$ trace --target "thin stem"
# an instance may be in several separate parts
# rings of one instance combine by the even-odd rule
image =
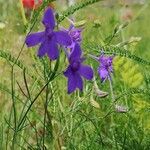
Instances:
[[[48,94],[49,96],[48,84],[46,87],[46,98],[44,106],[44,123],[43,127],[44,125],[43,138],[43,150],[45,146],[45,131],[46,121],[47,115],[46,111],[47,113],[48,101]]]
[[[9,141],[8,143],[9,137],[9,130],[10,128],[8,124],[8,129],[6,139],[6,150],[8,149],[8,145]],[[10,124],[13,110],[12,106],[11,109],[8,122]]]
[[[113,90],[112,80],[110,76],[108,77],[110,89],[112,102],[112,106],[115,110],[115,98]],[[115,137],[113,129],[115,122],[114,124],[114,120],[113,113],[111,115],[111,128],[113,141],[117,141],[115,139]]]
[[[54,71],[51,75],[48,81],[47,82],[42,88],[37,95],[33,100],[25,113],[18,125],[18,130],[24,121],[25,121],[26,117],[32,106],[35,102],[37,99],[41,94],[47,86],[48,84],[49,86],[49,84],[53,79],[54,81],[54,78],[58,76],[55,76],[58,68],[59,64],[59,59],[58,59],[55,65],[54,70]],[[53,96],[53,93],[52,94]]]
[[[25,13],[23,5],[22,0],[19,0],[20,4],[20,8],[23,21],[24,25],[28,24],[27,23],[27,20],[25,16]]]
[[[48,107],[49,97],[49,84],[47,84],[46,89],[46,98],[44,106],[44,123],[43,127],[44,125],[43,138],[43,150],[45,146],[45,129],[46,123],[47,113],[48,109],[47,111]],[[49,74],[50,76],[51,72],[51,70],[48,74],[48,78],[47,75],[45,71],[44,71],[44,74],[46,82],[48,81]],[[46,66],[45,62],[44,65],[44,70],[45,70]]]
[[[43,91],[47,85],[48,85],[51,80],[49,80],[43,87],[37,95],[33,100],[25,113],[20,122],[18,125],[18,130],[21,125],[23,121],[24,122],[25,119],[32,106],[40,95]]]
[[[97,57],[91,54],[88,54],[88,56],[97,61],[98,63],[99,61],[99,57]]]
[[[26,70],[24,68],[23,73],[24,81],[27,92],[29,100],[31,100],[31,96],[30,92],[26,78],[26,73],[25,72]]]
[[[12,65],[11,78],[11,85],[12,97],[12,101],[13,105],[12,103],[13,110],[14,124],[14,132],[12,144],[12,150],[14,150],[15,146],[14,148],[15,145],[16,135],[17,119],[16,106],[15,101],[15,97],[14,84],[14,68]]]
[[[110,77],[111,76],[108,77],[110,89],[112,101],[113,104],[115,102],[115,98],[113,90],[112,81]]]

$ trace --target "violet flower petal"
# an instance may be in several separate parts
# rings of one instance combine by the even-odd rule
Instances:
[[[69,37],[68,33],[61,31],[58,31],[54,32],[54,34],[56,39],[57,40],[55,41],[61,45],[67,46],[71,45],[72,42],[70,36]]]
[[[83,89],[83,82],[81,76],[77,73],[75,74],[76,84],[78,85],[76,85],[79,89],[81,92]]]
[[[74,49],[71,51],[70,58],[71,61],[80,59],[80,58],[82,54],[81,48],[80,48],[79,44],[75,44]]]
[[[73,75],[69,77],[68,80],[68,94],[70,94],[75,91],[76,87],[76,82],[75,75],[74,77]]]
[[[53,13],[53,10],[51,8],[47,8],[44,14],[42,22],[46,28],[51,28],[49,29],[53,30],[55,26],[55,21]]]
[[[84,65],[80,65],[80,67],[79,71],[80,75],[87,79],[87,80],[91,80],[93,77],[93,71],[91,67]]]
[[[47,41],[44,41],[40,46],[38,50],[37,54],[39,57],[43,57],[46,53],[49,48],[49,43],[48,45]]]
[[[99,75],[102,81],[103,82],[109,75],[109,73],[106,68],[100,67],[99,66],[98,71]]]
[[[47,47],[48,45],[47,53],[48,57],[52,60],[54,60],[58,58],[59,54],[59,52],[57,44],[55,41],[56,40],[52,40],[48,42]]]
[[[65,72],[64,70],[64,74],[67,78],[68,77],[72,75],[72,73],[71,69],[70,64],[66,70]]]
[[[42,42],[44,38],[45,32],[36,32],[38,33],[33,33],[28,35],[26,38],[25,42],[28,47],[31,47],[36,45]]]
[[[71,69],[70,65],[64,73],[64,74],[68,79],[68,94],[73,93],[71,92],[75,91],[76,87],[76,82],[77,84],[75,76],[71,70]]]

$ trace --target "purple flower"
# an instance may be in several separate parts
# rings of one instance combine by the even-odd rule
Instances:
[[[79,44],[81,41],[82,40],[81,35],[82,29],[78,28],[74,28],[76,27],[72,24],[71,24],[68,30],[64,29],[63,30],[67,33],[69,33],[67,34],[71,37],[72,43],[72,44],[67,47],[69,48],[73,48],[77,42]]]
[[[93,55],[89,54],[90,58],[91,57],[100,63],[99,67],[98,68],[98,72],[100,77],[102,81],[102,82],[109,78],[111,78],[111,75],[110,75],[113,71],[113,66],[112,65],[113,61],[113,57],[111,56],[104,56],[104,54],[100,55],[102,56],[97,57]]]
[[[53,13],[53,10],[51,8],[47,8],[44,14],[44,16],[42,22],[43,23],[45,27],[45,31],[41,32],[33,33],[27,36],[25,42],[28,47],[30,47],[34,46],[38,44],[40,44],[40,46],[38,50],[38,54],[36,54],[40,57],[42,57],[47,54],[50,59],[53,60],[57,59],[59,55],[58,44],[62,45],[67,46],[71,45],[71,41],[72,42],[70,37],[66,32],[62,31],[54,31],[55,25],[55,21]]]
[[[112,61],[113,61],[113,57],[110,57],[102,55],[98,58],[99,63],[100,61],[100,66],[98,68],[98,72],[100,77],[102,81],[102,82],[109,78],[111,78],[110,74],[113,72]]]
[[[91,67],[87,66],[82,64],[84,60],[84,59],[85,58],[81,57],[82,53],[81,49],[79,45],[80,44],[75,44],[74,48],[71,52],[68,59],[69,59],[69,65],[67,69],[64,73],[64,74],[68,79],[68,94],[69,94],[75,91],[76,87],[77,88],[82,91],[83,89],[83,84],[82,77],[86,78],[88,80],[92,80],[93,76],[93,71]]]

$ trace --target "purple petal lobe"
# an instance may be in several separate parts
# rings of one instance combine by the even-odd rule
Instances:
[[[39,57],[43,57],[47,52],[48,48],[49,50],[49,46],[47,42],[48,41],[44,41],[40,46],[37,54]]]
[[[76,85],[82,92],[83,88],[83,83],[82,79],[80,75],[76,73],[75,77],[76,79],[76,84],[78,85]]]
[[[75,77],[76,76],[72,75],[68,78],[68,94],[69,94],[75,91],[76,87],[76,82]]]
[[[56,40],[52,40],[48,42],[48,47],[47,54],[50,59],[53,60],[57,59],[59,55],[59,52],[57,44],[55,41]]]
[[[71,37],[68,35],[69,34],[63,31],[56,31],[58,32],[54,32],[56,39],[57,43],[59,43],[61,45],[68,46],[72,44]]]
[[[107,67],[109,70],[109,67],[113,67],[112,66],[113,57],[110,57],[104,56],[103,55],[99,57],[99,60],[102,67]]]
[[[68,79],[68,94],[69,94],[75,91],[76,87],[76,79],[74,74],[71,70],[70,65],[64,73],[64,74]]]
[[[71,61],[80,59],[80,58],[82,54],[82,52],[79,44],[75,44],[74,49],[71,51],[70,58]]]
[[[38,33],[33,33],[28,35],[26,38],[25,42],[28,47],[31,47],[36,45],[42,42],[44,38],[45,32],[36,32]]]
[[[67,71],[64,71],[64,75],[67,77],[71,76],[72,75],[72,71],[70,66],[67,66],[69,67],[65,70]]]
[[[80,75],[87,79],[88,80],[92,80],[93,76],[93,71],[91,67],[83,65],[81,65],[79,71]]]
[[[98,71],[99,75],[102,81],[104,81],[107,77],[108,79],[109,73],[106,68],[100,67],[99,66]]]
[[[55,26],[55,18],[54,20],[53,10],[51,8],[47,8],[44,14],[43,20],[42,21],[45,27],[48,27],[52,29],[50,30],[53,30]]]

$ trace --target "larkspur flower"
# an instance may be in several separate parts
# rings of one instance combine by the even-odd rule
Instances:
[[[108,56],[104,56],[103,54],[99,57],[98,61],[99,59],[100,65],[98,68],[98,72],[100,77],[102,81],[102,82],[109,78],[111,78],[111,74],[113,71],[112,60],[113,62],[113,57]]]
[[[81,35],[82,29],[80,28],[75,28],[75,26],[71,23],[70,27],[68,28],[70,29],[63,29],[63,32],[64,30],[67,34],[68,32],[68,34],[71,38],[72,42],[72,44],[67,47],[73,49],[76,43],[80,44],[81,40],[82,40]]]
[[[58,44],[65,46],[67,46],[71,45],[71,39],[69,35],[66,32],[62,31],[54,31],[55,25],[55,21],[53,13],[53,10],[51,8],[47,8],[44,14],[44,16],[42,22],[43,23],[45,27],[45,31],[41,32],[33,33],[28,35],[26,38],[25,42],[28,47],[30,47],[34,46],[38,44],[40,44],[40,46],[38,50],[38,54],[36,54],[40,57],[42,57],[47,54],[50,59],[53,60],[57,59],[59,55]]]
[[[111,80],[111,74],[113,71],[113,64],[112,66],[113,61],[113,57],[111,56],[104,56],[104,54],[102,54],[98,57],[92,55],[88,55],[100,63],[99,67],[98,68],[98,73],[100,77],[102,82],[103,82],[107,79],[110,78]]]
[[[84,65],[82,64],[84,60],[84,58],[82,56],[82,52],[80,47],[79,44],[75,44],[74,49],[71,51],[68,59],[69,59],[69,65],[65,72],[64,71],[64,75],[68,78],[68,94],[69,94],[75,91],[76,89],[77,88],[82,91],[83,89],[83,82],[82,77],[83,77],[88,80],[92,80],[93,76],[93,72],[92,68],[86,65]]]

